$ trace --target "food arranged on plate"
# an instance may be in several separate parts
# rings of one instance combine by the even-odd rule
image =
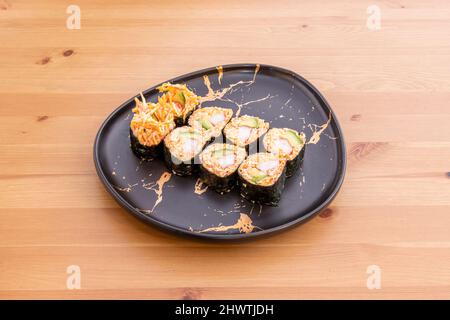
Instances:
[[[170,132],[164,140],[164,159],[167,166],[173,173],[182,176],[191,175],[196,172],[199,165],[198,157],[207,142],[205,135],[200,131],[192,127],[186,126],[175,128],[171,133]]]
[[[253,116],[245,115],[233,119],[225,126],[224,130],[224,134],[227,140],[236,145],[245,147],[248,152],[251,144],[255,142],[258,146],[260,137],[265,134],[269,128],[269,123],[264,121],[265,120]]]
[[[263,142],[264,147],[268,152],[279,155],[279,156],[287,161],[286,166],[286,176],[289,177],[293,176],[298,169],[303,159],[306,141],[304,133],[299,134],[297,131],[287,128],[271,128],[264,137]]]
[[[222,193],[228,192],[236,186],[237,180],[237,171],[240,165],[246,158],[247,154],[244,148],[230,144],[216,143],[208,146],[200,155],[200,161],[201,165],[200,170],[200,180],[217,192]]]
[[[240,239],[265,235],[301,223],[318,214],[334,199],[343,182],[347,158],[342,132],[332,109],[318,90],[305,79],[293,71],[273,66],[254,64],[234,64],[225,66],[217,66],[189,73],[149,88],[124,103],[107,117],[98,131],[94,145],[94,162],[99,178],[116,201],[128,211],[145,222],[179,233],[212,239]]]
[[[211,139],[214,139],[221,135],[225,125],[229,122],[233,115],[233,111],[232,109],[216,107],[206,107],[199,109],[195,110],[189,118],[188,123],[190,126],[195,128],[199,130],[204,134],[211,137]]]
[[[147,103],[143,95],[141,95],[142,101],[135,99],[136,107],[132,110],[134,114],[130,124],[130,133],[131,147],[136,155],[142,158],[147,158],[156,157],[161,154],[162,148],[162,141],[175,127],[174,116],[171,109],[167,104],[159,102],[155,104],[151,103]]]
[[[254,154],[248,156],[240,166],[238,172],[241,195],[248,200],[268,205],[277,205],[281,198],[281,195],[284,188],[285,178],[285,167],[286,161],[272,153],[262,152]]]
[[[176,126],[181,126],[186,124],[188,118],[192,113],[199,105],[199,99],[197,95],[187,88],[186,84],[177,84],[165,83],[157,88],[159,92],[164,93],[162,96],[162,102],[170,105],[173,109],[173,113],[175,120]]]
[[[294,175],[302,163],[305,147],[305,135],[289,128],[273,128],[269,130],[269,122],[258,117],[247,115],[232,118],[233,110],[229,108],[215,107],[200,107],[200,98],[184,84],[165,83],[157,88],[162,94],[156,103],[147,103],[142,93],[141,100],[135,99],[136,107],[132,110],[134,114],[130,124],[130,132],[131,148],[136,155],[143,159],[160,157],[162,153],[166,165],[172,173],[180,176],[199,175],[200,180],[212,189],[222,194],[238,186],[241,196],[250,201],[273,206],[278,205],[284,188],[285,179]]]

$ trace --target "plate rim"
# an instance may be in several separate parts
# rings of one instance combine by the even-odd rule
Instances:
[[[306,222],[327,208],[337,195],[340,190],[345,178],[347,163],[347,157],[346,146],[342,130],[339,122],[333,110],[326,99],[313,84],[297,73],[281,67],[266,64],[248,63],[236,63],[232,64],[221,65],[224,71],[231,68],[256,68],[258,65],[261,69],[268,68],[283,73],[288,74],[304,83],[316,96],[320,102],[328,108],[340,139],[342,157],[342,161],[335,186],[326,199],[319,205],[305,214],[289,222],[267,229],[261,230],[256,232],[233,234],[224,234],[204,233],[192,231],[160,221],[137,210],[118,193],[107,179],[101,167],[99,156],[99,143],[102,134],[111,119],[139,95],[134,96],[124,102],[106,117],[96,134],[93,146],[93,158],[97,175],[108,192],[121,207],[125,209],[134,216],[146,223],[159,228],[159,229],[180,235],[203,239],[222,240],[233,240],[252,239],[256,237],[260,237],[286,230]],[[173,82],[199,74],[206,74],[217,69],[217,65],[188,73],[163,82]],[[141,92],[145,95],[149,92],[154,90],[163,83],[160,83]]]

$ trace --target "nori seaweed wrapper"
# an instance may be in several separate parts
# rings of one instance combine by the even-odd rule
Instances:
[[[284,188],[286,176],[286,167],[285,167],[279,178],[273,185],[269,186],[260,186],[252,183],[246,180],[240,175],[238,180],[240,189],[241,196],[248,200],[252,202],[257,202],[261,204],[272,206],[277,206],[281,198],[282,193]]]
[[[182,161],[177,158],[171,154],[169,148],[164,144],[163,150],[165,163],[168,169],[173,173],[180,176],[188,176],[193,174],[197,172],[199,168],[199,162],[198,155],[187,161]]]
[[[158,145],[152,146],[146,146],[141,144],[138,139],[130,128],[130,138],[131,148],[135,155],[142,159],[152,159],[161,156],[162,152],[162,143],[161,141]]]
[[[179,127],[187,125],[189,117],[193,112],[195,110],[190,110],[186,115],[184,119],[183,120],[183,116],[178,116],[180,117],[175,116],[174,119],[174,121],[176,125],[176,127]]]
[[[293,176],[297,171],[303,162],[304,155],[305,151],[306,143],[302,148],[297,156],[293,159],[286,162],[286,177],[288,178]]]
[[[201,181],[217,192],[222,194],[230,191],[234,188],[237,183],[237,170],[231,174],[225,177],[221,177],[211,172],[202,166],[200,166],[200,174],[199,174]]]

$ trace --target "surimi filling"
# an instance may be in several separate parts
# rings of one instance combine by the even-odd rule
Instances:
[[[223,108],[217,107],[204,107],[206,108],[197,109],[189,118],[189,125],[195,128],[212,137],[216,137],[220,135],[222,130],[231,118],[233,114],[232,109]]]
[[[246,146],[251,143],[257,140],[261,136],[266,133],[269,127],[269,124],[260,118],[246,115],[240,117],[232,119],[226,126],[224,130],[225,135],[229,141],[236,145],[241,146]]]
[[[304,134],[288,128],[273,128],[268,131],[263,140],[264,148],[269,152],[278,155],[283,158],[287,160],[292,160],[298,155],[305,144],[306,139]]]
[[[238,135],[239,143],[243,144],[247,144],[252,132],[252,128],[245,126],[239,126],[238,129]]]
[[[200,158],[203,167],[209,171],[217,176],[222,177],[228,176],[236,171],[246,156],[246,152],[245,149],[229,144],[221,144],[217,143],[209,146],[201,153]]]
[[[258,164],[257,166],[259,170],[266,172],[275,169],[279,165],[279,161],[278,159],[274,159],[274,160],[263,161],[259,163]]]
[[[195,129],[187,126],[174,129],[164,140],[165,145],[170,151],[171,155],[182,161],[187,161],[193,158],[202,151],[204,145],[206,141],[201,133]]]
[[[278,145],[278,149],[281,150],[282,153],[287,154],[291,154],[293,150],[293,148],[290,144],[289,141],[283,138],[281,138],[277,140],[276,139],[275,144]]]
[[[209,121],[214,125],[216,125],[220,123],[225,121],[225,116],[223,112],[213,113],[209,118]]]
[[[183,141],[183,152],[189,154],[187,153],[191,153],[195,152],[196,148],[197,145],[196,140],[190,139]]]
[[[251,155],[243,162],[239,168],[239,173],[242,178],[250,183],[262,186],[270,186],[276,183],[280,177],[283,172],[284,167],[286,161],[273,154],[267,153],[257,153]]]
[[[230,154],[222,157],[218,157],[217,159],[217,163],[218,163],[220,167],[225,168],[226,168],[234,164],[236,158],[234,154]]]

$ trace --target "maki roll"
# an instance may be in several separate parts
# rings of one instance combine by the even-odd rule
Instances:
[[[245,147],[248,152],[249,150],[249,146],[255,142],[257,150],[259,150],[259,139],[269,128],[269,124],[263,120],[257,117],[245,115],[240,117],[234,118],[225,126],[224,131],[227,140],[234,144],[238,146]]]
[[[145,97],[141,94],[142,100],[141,102],[135,97],[136,107],[131,110],[134,114],[130,124],[130,137],[131,147],[134,153],[139,157],[143,159],[147,159],[156,157],[160,155],[162,150],[162,141],[168,133],[175,128],[174,118],[170,109],[165,106],[158,103],[154,104],[146,102]]]
[[[200,154],[200,160],[201,164],[200,169],[200,177],[201,181],[219,193],[229,192],[236,184],[237,178],[237,171],[239,166],[244,160],[246,156],[246,152],[244,148],[229,144],[216,143],[209,146]]]
[[[206,140],[200,131],[188,126],[185,126],[174,129],[171,133],[170,132],[164,140],[164,159],[167,166],[174,174],[182,176],[191,175],[198,169],[199,163],[198,157],[206,142]]]
[[[230,120],[233,114],[233,110],[232,109],[216,107],[206,107],[199,109],[195,110],[189,118],[189,125],[201,131],[206,135],[213,139],[217,138],[221,134],[224,127]]]
[[[185,84],[177,84],[165,83],[158,87],[159,92],[165,93],[162,97],[163,101],[171,106],[172,110],[175,120],[176,126],[182,126],[186,124],[187,120],[190,115],[199,104],[199,99],[197,95],[190,90],[188,88]]]
[[[263,140],[264,146],[267,152],[273,153],[286,160],[286,176],[290,177],[295,174],[303,160],[305,148],[305,143],[306,139],[304,133],[299,133],[293,129],[285,128],[273,128],[268,131]]]
[[[241,195],[248,200],[259,203],[274,206],[278,205],[279,200],[280,201],[285,182],[285,165],[286,161],[274,154],[265,152],[250,155],[240,166],[238,170],[240,189]]]

